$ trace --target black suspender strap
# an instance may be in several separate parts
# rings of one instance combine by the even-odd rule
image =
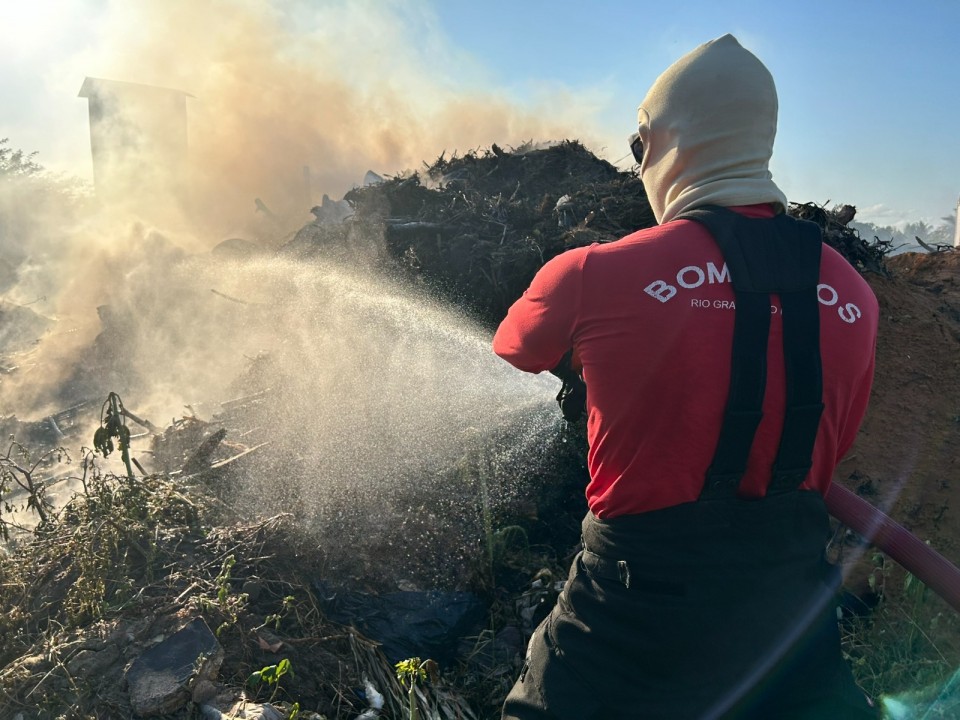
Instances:
[[[784,424],[768,494],[796,489],[803,481],[811,467],[813,449],[823,409],[822,396],[822,369],[819,348],[819,302],[815,292],[788,292],[779,294],[783,312],[787,402]]]
[[[744,473],[756,430],[760,423],[766,383],[768,343],[772,295],[779,295],[783,317],[783,339],[787,396],[783,430],[767,494],[797,489],[811,468],[813,450],[822,409],[822,371],[819,340],[819,309],[817,289],[822,241],[818,226],[783,215],[760,219],[747,218],[724,208],[708,206],[683,213],[680,217],[700,222],[712,233],[724,257],[735,294],[735,313],[730,388],[717,447],[700,498],[734,494]]]
[[[754,436],[762,418],[762,405],[766,381],[767,361],[766,337],[770,320],[770,304],[766,298],[756,293],[735,292],[736,311],[733,344],[730,388],[718,445],[706,477],[705,492],[736,490],[743,475]]]

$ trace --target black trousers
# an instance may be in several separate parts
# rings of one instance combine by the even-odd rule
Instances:
[[[819,493],[794,492],[757,501],[701,501],[642,515],[601,521],[588,514],[583,523],[584,548],[572,564],[566,585],[553,611],[530,638],[524,671],[505,701],[504,720],[589,720],[597,718],[660,720],[823,720],[841,720],[880,717],[856,684],[841,655],[834,602],[839,576],[823,557],[829,521]]]

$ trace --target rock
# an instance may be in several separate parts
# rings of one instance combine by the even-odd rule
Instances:
[[[220,717],[224,717],[237,720],[284,720],[287,715],[278,710],[272,705],[240,701],[222,711]],[[206,705],[201,708],[205,718],[220,720],[214,715],[213,706]]]
[[[67,669],[71,676],[89,679],[104,673],[120,659],[120,650],[115,644],[108,644],[99,649],[83,649],[76,653],[66,664]]]
[[[198,705],[209,702],[218,696],[219,688],[215,683],[208,679],[200,679],[195,682],[191,692],[191,700]]]
[[[321,598],[331,598],[322,606],[329,619],[348,625],[354,625],[370,638],[380,642],[384,653],[392,663],[420,654],[426,655],[443,664],[453,660],[458,639],[475,633],[478,623],[482,623],[485,613],[485,606],[477,596],[468,592],[427,591],[417,592],[397,591],[378,596],[365,592],[332,592],[319,581],[315,586]]]
[[[174,712],[184,706],[190,698],[189,685],[194,676],[209,680],[215,677],[223,658],[223,649],[204,621],[198,618],[159,644],[146,651],[134,661],[126,675],[131,705],[136,715],[146,717],[161,715]]]
[[[259,578],[251,577],[244,581],[241,592],[247,594],[248,598],[251,602],[257,601],[262,593],[264,588],[263,582]]]

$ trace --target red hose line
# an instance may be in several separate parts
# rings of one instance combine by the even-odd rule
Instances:
[[[887,515],[849,490],[833,482],[825,497],[826,506],[831,515],[852,529],[893,559],[941,597],[960,614],[960,569]]]

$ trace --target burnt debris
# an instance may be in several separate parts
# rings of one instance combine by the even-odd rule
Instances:
[[[527,144],[507,152],[498,146],[449,157],[444,154],[421,170],[351,190],[345,197],[355,211],[340,227],[311,222],[285,249],[301,256],[330,252],[331,247],[356,246],[357,227],[382,231],[385,259],[408,278],[472,312],[489,325],[495,325],[526,288],[536,271],[554,256],[574,247],[613,241],[656,223],[636,170],[623,171],[594,155],[578,141],[566,141],[546,147]],[[886,275],[884,257],[892,248],[878,240],[867,242],[848,224],[857,210],[848,204],[830,209],[811,203],[790,203],[790,215],[815,222],[823,229],[826,242],[846,257],[858,270]]]

